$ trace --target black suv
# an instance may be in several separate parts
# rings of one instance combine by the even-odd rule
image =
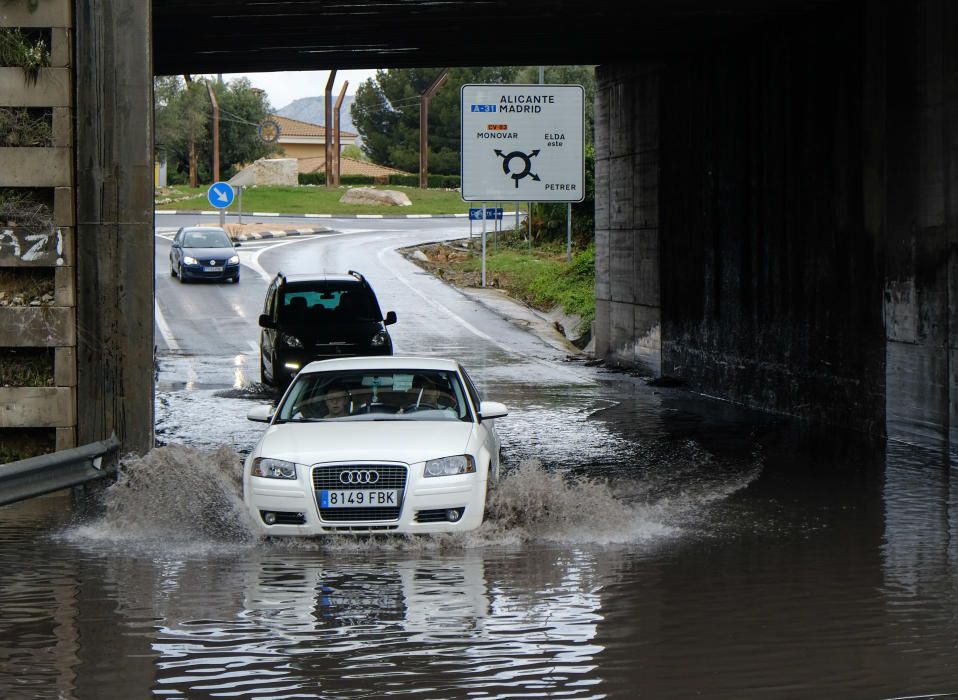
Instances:
[[[398,321],[395,312],[390,310],[384,317],[372,288],[360,273],[351,270],[346,274],[311,274],[289,275],[279,272],[267,290],[263,312],[258,319],[262,329],[260,342],[261,380],[265,385],[284,386],[303,367],[311,361],[346,356],[393,355],[392,339],[385,327]]]

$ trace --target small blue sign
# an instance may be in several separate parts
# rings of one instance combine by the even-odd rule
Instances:
[[[485,213],[485,218],[488,220],[501,220],[503,217],[503,208],[486,208]]]
[[[220,181],[212,184],[209,188],[207,195],[209,203],[214,207],[220,209],[224,209],[230,206],[234,200],[235,194],[232,186],[225,182]]]
[[[470,220],[483,220],[483,208],[469,208],[469,216]]]

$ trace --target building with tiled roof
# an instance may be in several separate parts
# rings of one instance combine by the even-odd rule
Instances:
[[[326,130],[324,126],[272,114],[269,118],[279,124],[279,137],[277,142],[286,157],[301,159],[317,157],[321,159],[325,158]],[[340,130],[340,146],[355,145],[359,134]]]

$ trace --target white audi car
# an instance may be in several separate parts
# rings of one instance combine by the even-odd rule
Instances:
[[[323,360],[308,364],[296,376],[275,408],[261,404],[248,413],[248,419],[270,423],[268,428],[244,464],[244,499],[255,522],[270,536],[306,536],[332,534],[461,532],[477,528],[483,520],[487,490],[498,482],[500,442],[494,420],[508,414],[504,404],[484,400],[466,371],[455,360],[420,357],[380,356]]]

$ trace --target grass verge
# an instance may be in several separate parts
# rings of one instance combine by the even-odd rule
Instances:
[[[320,214],[343,215],[368,214],[404,215],[415,214],[467,214],[471,203],[464,202],[457,190],[423,190],[416,188],[393,186],[375,186],[376,189],[388,189],[404,192],[413,204],[404,207],[379,205],[342,204],[338,202],[350,187],[328,188],[318,186],[278,187],[259,186],[244,189],[242,195],[242,212],[272,212],[286,214]],[[156,210],[213,210],[207,199],[208,187],[194,188],[175,186],[157,193]],[[226,211],[231,214],[238,213],[239,201],[239,196]]]
[[[586,248],[574,252],[572,262],[567,262],[565,247],[559,244],[538,244],[531,249],[509,232],[501,234],[495,248],[487,235],[486,274],[487,286],[501,288],[514,298],[546,313],[558,307],[567,314],[579,317],[581,321],[577,334],[583,334],[588,331],[595,314],[595,259],[594,244],[590,243]],[[462,287],[481,287],[481,241],[478,237],[449,244],[438,244],[419,248],[429,260],[413,259],[417,264],[450,283]]]

